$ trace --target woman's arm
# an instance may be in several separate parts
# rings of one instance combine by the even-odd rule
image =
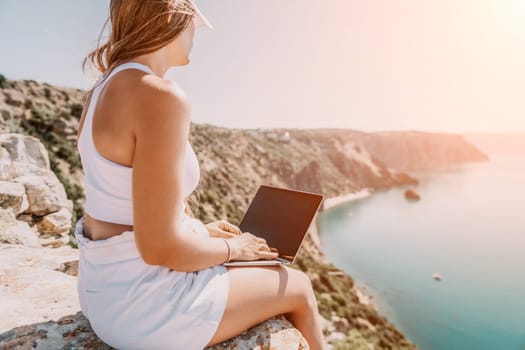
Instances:
[[[135,238],[138,250],[146,263],[165,266],[178,271],[194,271],[222,263],[228,258],[228,247],[222,238],[205,237],[185,232],[182,228],[183,184],[186,148],[191,122],[191,106],[173,82],[155,80],[147,77],[130,94],[130,101],[133,105],[133,127],[136,139],[132,172],[132,189]]]

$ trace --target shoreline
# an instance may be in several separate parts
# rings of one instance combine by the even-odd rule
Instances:
[[[337,196],[325,199],[322,205],[322,210],[328,209],[346,203],[358,200],[369,196],[372,194],[372,190],[367,187],[356,192],[352,192]]]
[[[375,310],[378,314],[387,317],[382,313],[384,312],[376,300],[371,291],[372,289],[365,284],[361,281],[359,281],[352,277],[354,281],[354,285],[352,288],[357,296],[360,303],[369,306]]]
[[[337,196],[325,199],[322,205],[322,210],[328,209],[347,203],[352,202],[371,196],[373,192],[373,189],[366,187],[356,192],[352,192]],[[374,309],[381,316],[383,311],[373,294],[373,289],[368,286],[363,282],[359,281],[352,277],[354,281],[353,290],[357,296],[360,303],[368,306]],[[322,239],[320,234],[320,230],[316,226],[316,233],[320,249],[322,246]],[[352,276],[348,272],[341,270],[341,271],[350,276]]]

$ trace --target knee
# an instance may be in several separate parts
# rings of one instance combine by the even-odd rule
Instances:
[[[317,310],[318,304],[317,306],[317,301],[313,290],[313,286],[309,275],[302,271],[296,270],[300,280],[301,280],[300,294],[303,307],[306,307],[310,309]]]

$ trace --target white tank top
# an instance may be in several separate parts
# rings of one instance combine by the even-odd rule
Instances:
[[[132,184],[131,178],[132,174],[132,168],[110,160],[101,155],[94,146],[92,135],[92,122],[94,108],[101,90],[113,75],[124,69],[133,68],[145,71],[151,74],[155,74],[149,67],[137,62],[126,62],[115,67],[110,73],[107,79],[94,90],[87,108],[84,124],[77,143],[79,153],[84,174],[85,198],[85,212],[97,219],[114,223],[133,225]],[[198,184],[200,176],[200,169],[198,159],[191,145],[187,139],[186,145],[184,177],[183,182],[184,198],[191,194]],[[182,213],[184,216],[184,200],[181,206]],[[103,79],[105,74],[98,79]]]

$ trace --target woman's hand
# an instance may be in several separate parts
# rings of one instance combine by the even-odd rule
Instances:
[[[249,232],[245,232],[227,240],[231,249],[231,260],[249,260],[270,259],[274,259],[278,257],[279,253],[277,249],[272,247],[269,247],[265,239],[254,235]]]
[[[225,220],[218,220],[220,221],[215,221],[205,224],[205,225],[208,230],[210,237],[217,237],[230,238],[242,234],[242,231],[236,226],[232,224]]]

